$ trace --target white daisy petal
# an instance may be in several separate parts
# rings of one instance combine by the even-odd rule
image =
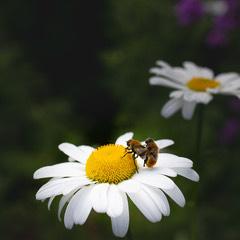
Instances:
[[[175,167],[191,168],[193,165],[192,161],[189,159],[181,157],[179,157],[175,155],[168,153],[159,153],[158,158],[158,160],[156,164],[156,167],[177,168]]]
[[[39,190],[36,195],[36,199],[40,200],[45,199],[52,196],[56,196],[61,194],[66,195],[70,193],[72,191],[83,186],[92,182],[92,181],[88,179],[85,177],[76,177],[74,178],[65,178],[57,179],[50,181],[42,186]]]
[[[182,85],[183,83],[185,84],[189,78],[189,74],[185,73],[187,72],[182,69],[178,68],[166,68],[162,69],[158,68],[154,68],[150,69],[150,72],[160,76],[163,77],[167,78],[172,81],[176,82],[177,84],[181,83]]]
[[[130,179],[123,181],[118,184],[118,188],[124,192],[128,193],[129,192],[135,192],[139,191],[142,187],[142,184],[137,181],[136,181],[133,179]]]
[[[208,89],[207,87],[206,92],[199,92],[195,94],[195,102],[199,103],[208,104],[213,98],[214,97],[210,94],[209,93],[209,87]],[[216,87],[215,89],[217,89]]]
[[[82,193],[86,187],[84,187],[81,189],[76,193],[73,196],[70,201],[68,205],[67,206],[64,216],[64,224],[67,229],[71,229],[72,228],[74,224],[74,220],[73,215],[75,210],[75,206],[78,201],[79,198],[81,197]]]
[[[55,165],[43,167],[34,172],[34,179],[46,178],[51,177],[56,177],[77,176],[81,176],[85,175],[85,165],[75,162],[68,162],[64,163],[56,164]]]
[[[224,84],[231,81],[237,79],[235,78],[239,78],[239,74],[232,72],[230,73],[223,73],[219,74],[215,77],[216,81],[218,81],[222,83],[223,84]]]
[[[188,81],[191,76],[188,72],[183,69],[179,67],[172,67],[167,63],[163,61],[157,61],[156,64],[163,68],[152,68],[151,67],[150,72],[154,73],[158,75],[164,75],[164,76],[172,78],[172,80],[176,81],[177,82],[181,82],[186,83],[186,81]]]
[[[74,210],[71,204],[69,203],[66,210],[64,217],[64,224],[67,229],[72,229],[73,225],[74,225],[73,212]]]
[[[111,217],[117,217],[121,215],[123,211],[123,198],[121,194],[120,195],[120,190],[118,188],[115,184],[110,184],[108,190],[107,194],[108,200],[108,206],[107,211],[106,213]]]
[[[87,160],[91,154],[95,149],[92,147],[85,145],[81,145],[77,147],[84,153],[84,154],[81,159],[81,162],[85,164]]]
[[[171,78],[176,82],[178,82],[184,85],[189,81],[190,78],[191,80],[191,75],[183,69],[181,68],[176,67],[172,68]]]
[[[207,68],[202,68],[198,70],[200,71],[200,76],[204,78],[211,79],[215,78],[214,77],[214,74],[212,70]]]
[[[143,189],[142,189],[136,193],[128,193],[128,195],[133,202],[146,218],[151,222],[157,222],[161,220],[162,216],[161,212],[157,206],[156,205],[151,196]]]
[[[66,209],[64,217],[64,223],[66,228],[70,229],[72,228],[74,223],[81,224],[83,224],[86,220],[91,210],[91,206],[89,198],[90,198],[90,192],[93,186],[87,186],[89,187],[84,187],[79,190],[71,199]]]
[[[178,99],[183,97],[185,92],[182,90],[174,90],[176,91],[172,91],[169,96],[171,97],[169,98],[178,98]]]
[[[70,192],[69,194],[62,196],[62,197],[59,203],[58,212],[58,218],[61,222],[61,213],[64,206],[70,199],[73,195],[74,193],[74,191]]]
[[[48,208],[50,211],[50,207],[53,200],[54,200],[55,196],[51,196],[49,199],[48,204]]]
[[[111,220],[113,232],[117,237],[124,237],[126,234],[128,230],[129,224],[129,213],[128,202],[126,194],[122,192],[119,193],[122,195],[123,203],[123,210],[122,214],[117,217],[113,218],[112,216]]]
[[[176,202],[179,206],[183,207],[185,204],[185,200],[184,196],[180,190],[177,186],[176,184],[174,187],[175,188],[169,189],[164,189],[163,191]]]
[[[162,168],[156,167],[152,168],[148,169],[150,168],[145,168],[145,169],[155,173],[157,173],[168,176],[172,177],[176,177],[177,175],[177,174],[173,169],[169,168],[165,168],[161,167]]]
[[[144,189],[152,198],[156,205],[164,216],[168,216],[170,213],[170,207],[167,199],[164,193],[159,189],[154,187],[146,186],[145,185]]]
[[[137,174],[132,177],[135,180],[148,185],[159,188],[165,189],[169,189],[174,187],[174,182],[169,178],[163,175],[157,174],[154,173],[149,171],[144,171],[146,172],[142,172],[142,174]]]
[[[199,181],[199,176],[193,169],[187,168],[172,168],[176,173],[180,175],[193,181],[197,181],[195,182]]]
[[[209,103],[212,99],[213,98],[209,93],[208,89],[206,89],[206,92],[202,92],[186,91],[183,98],[186,102],[189,102],[202,103],[206,104]],[[213,90],[212,88],[211,90]]]
[[[156,60],[156,65],[167,68],[171,68],[171,66],[167,63],[165,61],[159,60],[157,62]]]
[[[103,184],[98,184],[94,185],[94,187],[91,192],[91,203],[93,207],[93,209],[97,212],[101,213],[105,213],[107,211],[108,203],[107,193],[109,185],[108,183],[101,183]]]
[[[154,142],[157,144],[157,145],[159,149],[162,149],[169,146],[174,144],[174,141],[173,141],[169,139],[165,139],[161,140],[158,140]]]
[[[173,82],[170,80],[160,77],[151,77],[149,81],[150,85],[159,85],[173,88],[180,89],[184,89],[184,85],[183,87],[181,84],[174,82]]]
[[[134,133],[131,132],[127,133],[123,135],[122,135],[116,140],[115,144],[118,145],[124,145],[122,146],[127,147],[127,141],[133,138],[133,134]]]
[[[184,101],[182,109],[182,115],[184,119],[190,120],[192,118],[196,105],[196,103],[194,102],[190,102]]]
[[[198,94],[196,92],[192,91],[188,90],[190,91],[185,91],[183,98],[184,101],[191,102],[196,102],[196,97]]]
[[[163,107],[161,111],[161,115],[166,118],[168,118],[178,111],[182,106],[183,102],[182,100],[176,99],[170,99]]]
[[[162,69],[157,67],[153,67],[155,68],[151,68],[149,72],[154,74],[161,75],[162,71]]]
[[[77,147],[82,151],[89,157],[92,152],[93,151],[96,149],[90,146],[85,145],[81,145]]]
[[[76,146],[70,143],[63,143],[59,145],[58,148],[67,155],[71,158],[72,158],[80,162],[82,162],[82,160],[86,158],[86,156],[85,152],[84,152]]]
[[[230,92],[230,93],[235,91],[235,90],[240,88],[240,78],[237,79],[232,81],[222,86],[220,85],[218,89],[219,89],[220,92]]]
[[[83,188],[79,191],[80,193],[77,198],[77,200],[78,201],[74,202],[74,206],[73,218],[75,223],[78,224],[83,225],[87,219],[90,213],[92,208],[91,200],[91,191],[94,186],[95,185],[91,185]]]
[[[184,62],[183,65],[188,73],[191,74],[191,77],[199,77],[201,76],[200,69],[200,68],[196,66],[193,62]]]

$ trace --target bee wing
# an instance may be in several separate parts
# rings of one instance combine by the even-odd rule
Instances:
[[[147,152],[145,151],[143,152],[140,154],[139,153],[139,157],[140,157],[144,160],[145,160],[147,156]]]
[[[146,157],[147,153],[148,150],[146,149],[147,148],[141,145],[138,146],[134,148],[136,148],[136,152],[140,158],[141,157],[143,159],[147,158]]]
[[[159,149],[162,149],[169,146],[174,144],[174,141],[173,141],[169,139],[161,139],[163,140],[158,140],[154,142],[157,144],[157,145]]]

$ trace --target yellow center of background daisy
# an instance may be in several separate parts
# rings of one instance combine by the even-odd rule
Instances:
[[[190,89],[196,91],[206,91],[207,88],[215,88],[220,85],[220,82],[215,81],[215,80],[204,78],[193,78],[187,83],[189,84],[187,84]]]
[[[126,154],[126,149],[121,145],[117,145],[112,144],[108,145],[102,146],[92,152],[87,161],[85,170],[88,178],[102,183],[105,182],[112,183],[116,184],[120,182],[128,179],[136,172],[136,168],[133,157],[131,153]]]

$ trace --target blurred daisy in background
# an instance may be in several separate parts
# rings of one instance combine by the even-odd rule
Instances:
[[[156,75],[156,76],[151,77],[149,81],[151,85],[158,85],[165,86],[176,89],[170,93],[170,99],[163,107],[161,111],[162,116],[166,118],[170,117],[179,110],[182,109],[182,115],[184,119],[191,119],[193,115],[195,108],[198,103],[207,104],[213,99],[213,94],[221,94],[232,95],[236,96],[240,99],[240,75],[236,73],[225,73],[219,74],[215,76],[212,70],[207,68],[198,66],[192,62],[183,62],[183,68],[179,67],[172,67],[164,61],[158,61],[156,63],[159,67],[150,68],[150,72]]]
[[[112,228],[115,235],[122,238],[127,233],[129,225],[129,212],[127,195],[150,222],[157,222],[161,220],[162,216],[168,216],[170,213],[170,209],[166,194],[176,202],[179,206],[183,207],[185,203],[184,195],[170,177],[174,177],[180,175],[193,181],[199,181],[199,176],[192,168],[193,164],[191,160],[168,153],[159,153],[157,162],[154,168],[149,168],[143,167],[143,160],[138,158],[134,160],[133,154],[126,154],[127,141],[133,138],[133,133],[126,133],[118,138],[115,144],[104,145],[96,149],[89,146],[82,145],[78,147],[69,143],[63,143],[59,145],[59,149],[69,156],[68,162],[57,164],[52,166],[48,166],[38,169],[34,174],[34,179],[51,178],[47,183],[40,188],[36,195],[36,199],[43,201],[49,197],[48,208],[56,195],[63,195],[59,203],[59,219],[64,205],[68,202],[64,217],[64,221],[66,228],[71,229],[74,224],[84,224],[93,208],[97,213],[106,213],[111,219]],[[172,140],[167,139],[155,141],[160,150],[173,144]]]

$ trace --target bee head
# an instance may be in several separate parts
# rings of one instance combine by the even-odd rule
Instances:
[[[155,141],[151,138],[147,138],[145,141],[146,145],[147,144]]]
[[[127,146],[130,147],[132,140],[133,139],[131,139],[127,141]]]

